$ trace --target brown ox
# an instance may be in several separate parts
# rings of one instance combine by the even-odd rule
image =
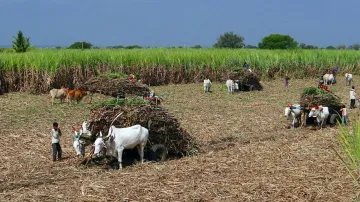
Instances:
[[[75,100],[76,100],[78,104],[83,98],[83,97],[87,95],[87,93],[84,89],[80,88],[79,89],[71,90],[68,92],[67,97],[67,101],[69,105],[70,101]]]

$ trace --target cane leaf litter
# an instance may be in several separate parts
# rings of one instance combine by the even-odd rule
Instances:
[[[48,95],[36,95],[25,93],[10,93],[0,97],[0,130],[2,146],[0,150],[0,201],[119,201],[126,199],[133,201],[351,201],[357,187],[343,165],[330,146],[341,152],[336,137],[339,129],[328,127],[322,130],[296,129],[285,129],[289,122],[283,116],[284,107],[289,103],[298,103],[304,86],[317,86],[317,79],[303,80],[291,79],[289,89],[283,88],[283,80],[278,79],[270,82],[263,81],[263,91],[242,92],[228,95],[225,89],[219,88],[222,83],[213,83],[212,93],[203,93],[202,84],[186,84],[152,87],[155,91],[166,95],[163,106],[177,118],[181,125],[199,144],[203,150],[195,155],[190,155],[177,160],[170,160],[163,163],[145,162],[126,167],[122,171],[101,169],[100,167],[89,167],[79,166],[72,146],[72,135],[71,126],[89,118],[93,105],[88,103],[87,97],[79,104],[60,104],[58,100],[52,107]],[[60,162],[51,162],[51,141],[49,133],[52,121],[57,121],[64,134],[61,138],[64,160]],[[349,88],[339,83],[332,87],[344,103],[348,104]],[[92,101],[100,103],[111,98],[103,95],[95,94]],[[357,117],[357,109],[349,110],[352,118]]]

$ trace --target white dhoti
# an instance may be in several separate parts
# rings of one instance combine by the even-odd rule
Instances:
[[[79,141],[77,139],[75,142],[74,140],[73,146],[76,152],[76,155],[81,155],[81,153],[80,146],[81,146]]]

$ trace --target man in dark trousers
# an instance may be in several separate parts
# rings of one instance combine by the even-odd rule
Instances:
[[[350,109],[351,109],[355,108],[355,104],[356,96],[355,88],[353,85],[352,88],[350,91]]]
[[[60,141],[61,131],[58,127],[58,123],[56,122],[54,122],[53,125],[53,129],[51,130],[52,142],[52,153],[53,161],[56,161],[56,156],[58,156],[58,157],[59,162],[62,158],[61,156],[62,154],[62,150],[60,145]]]

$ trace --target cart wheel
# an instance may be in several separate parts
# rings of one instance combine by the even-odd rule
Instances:
[[[252,85],[250,85],[249,90],[250,91],[254,91],[255,89],[256,88]]]
[[[337,122],[337,120],[340,120],[340,116],[337,114],[331,114],[330,119],[330,123],[331,125],[335,125]]]
[[[162,162],[166,160],[168,153],[168,152],[167,148],[163,145],[162,144],[158,144],[151,147],[151,160],[157,162]]]

